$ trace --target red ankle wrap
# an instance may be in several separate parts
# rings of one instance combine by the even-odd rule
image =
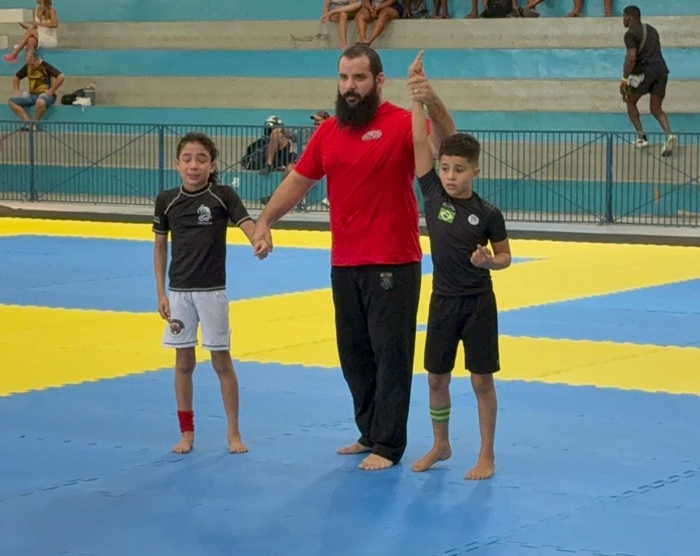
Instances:
[[[180,427],[180,432],[194,432],[194,415],[193,411],[177,411]]]

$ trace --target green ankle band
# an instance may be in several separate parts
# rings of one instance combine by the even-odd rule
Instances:
[[[430,415],[432,420],[438,422],[445,422],[449,421],[450,417],[451,405],[447,405],[449,406],[435,408],[430,406]]]

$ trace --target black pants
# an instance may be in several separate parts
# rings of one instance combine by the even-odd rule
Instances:
[[[361,435],[359,441],[375,453],[396,463],[401,459],[407,443],[407,425],[414,357],[417,313],[421,278],[421,263],[412,263],[404,265],[384,266],[333,267],[331,273],[338,351],[343,374],[353,397],[355,420]]]

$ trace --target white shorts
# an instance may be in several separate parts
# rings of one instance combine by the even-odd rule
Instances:
[[[197,336],[198,325],[201,321],[202,333],[202,348],[211,351],[224,351],[230,349],[230,338],[231,334],[229,318],[229,305],[225,290],[216,290],[212,291],[169,291],[169,298],[171,317],[163,338],[163,347],[182,348],[194,347],[198,345]]]

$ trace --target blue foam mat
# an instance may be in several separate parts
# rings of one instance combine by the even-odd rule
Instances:
[[[502,312],[499,318],[499,329],[502,334],[514,336],[528,336],[580,340],[626,342],[659,345],[700,347],[700,307],[687,301],[691,299],[700,299],[700,279],[680,282],[602,296],[596,296],[524,309]]]
[[[226,454],[224,422],[217,381],[210,364],[200,364],[195,374],[195,411],[197,427],[196,449],[186,457],[167,451],[177,435],[170,370],[0,399],[1,438],[6,456],[0,462],[0,547],[6,556],[34,554],[140,554],[176,556],[194,554],[287,554],[294,555],[379,553],[390,554],[466,554],[476,546],[481,554],[519,554],[524,545],[598,549],[603,553],[645,554],[631,550],[654,532],[638,526],[636,516],[656,489],[644,487],[698,467],[700,448],[691,439],[700,414],[700,398],[524,383],[497,383],[500,406],[497,440],[498,470],[492,481],[477,483],[462,480],[463,473],[473,463],[478,446],[474,399],[467,379],[453,381],[452,459],[424,474],[413,474],[408,465],[431,445],[425,376],[416,376],[409,427],[409,446],[403,464],[382,473],[357,471],[358,458],[337,456],[333,449],[356,438],[348,392],[339,372],[294,366],[238,364],[242,402],[242,430],[252,452],[234,457]],[[607,513],[596,510],[607,505],[620,509],[616,519],[631,532],[610,538]],[[666,543],[683,556],[693,530],[681,529]],[[700,494],[697,481],[690,478],[678,484],[688,491],[678,501],[692,503],[689,493]],[[562,525],[586,515],[589,525],[562,536]]]

